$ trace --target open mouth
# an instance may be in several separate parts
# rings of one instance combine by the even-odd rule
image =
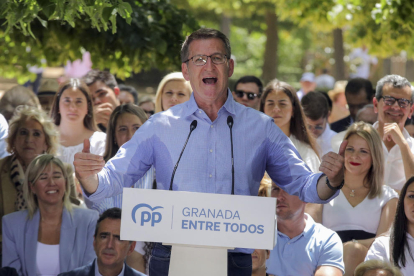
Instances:
[[[358,166],[362,164],[359,163],[351,162],[349,163],[354,166]]]
[[[217,78],[213,77],[208,77],[210,78],[203,78],[203,82],[206,84],[215,84],[217,82]]]
[[[51,190],[46,192],[48,194],[54,194],[58,192],[57,190]]]

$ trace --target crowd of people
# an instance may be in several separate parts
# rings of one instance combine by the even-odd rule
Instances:
[[[124,241],[119,238],[123,187],[271,197],[277,198],[277,244],[273,250],[238,248],[228,252],[228,275],[246,276],[285,275],[414,275],[414,141],[413,134],[414,88],[407,79],[397,75],[388,75],[379,80],[375,89],[369,79],[357,78],[335,83],[326,70],[317,78],[310,72],[303,73],[298,91],[282,80],[275,79],[264,85],[256,76],[245,76],[236,81],[234,87],[228,87],[234,68],[229,40],[221,32],[211,29],[200,29],[186,38],[181,50],[182,72],[168,73],[160,82],[155,97],[140,97],[133,87],[119,84],[109,71],[91,70],[80,79],[72,79],[59,83],[49,80],[40,85],[37,93],[19,85],[5,92],[0,101],[0,215],[2,219],[0,234],[2,268],[0,275],[106,275],[168,275],[171,247],[159,243]],[[227,154],[231,140],[222,138],[221,133],[228,133],[228,119],[233,117],[235,184],[232,188],[231,157]],[[174,181],[170,184],[171,175],[193,120],[197,120],[198,125],[186,148],[186,155],[175,174]],[[332,89],[319,91],[318,87]]]

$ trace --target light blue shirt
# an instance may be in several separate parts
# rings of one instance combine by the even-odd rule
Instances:
[[[98,203],[94,203],[86,199],[85,202],[88,208],[96,210],[101,214],[105,211],[113,207],[122,208],[122,194],[118,194],[110,198],[106,198],[102,200]],[[154,167],[151,167],[145,174],[145,175],[136,182],[133,186],[135,188],[148,189],[152,189],[155,173]]]
[[[322,173],[313,174],[301,159],[296,149],[289,139],[274,123],[272,118],[260,112],[236,103],[229,92],[228,98],[223,107],[219,110],[217,118],[213,123],[204,111],[197,106],[193,94],[188,102],[172,107],[168,110],[151,116],[135,133],[131,140],[125,143],[119,150],[115,157],[108,161],[102,171],[98,173],[99,184],[96,192],[86,197],[95,202],[122,193],[122,187],[132,187],[153,165],[156,171],[157,189],[169,190],[171,176],[190,129],[190,125],[193,120],[198,120],[197,128],[193,131],[175,174],[173,190],[225,194],[231,194],[231,159],[230,132],[227,123],[228,114],[234,117],[233,133],[235,178],[235,195],[257,195],[261,179],[266,171],[276,184],[290,194],[297,195],[304,202],[324,203],[329,202],[320,199],[317,193],[316,184]]]
[[[197,106],[193,93],[189,101],[175,106],[163,112],[152,115],[135,133],[131,140],[126,142],[98,174],[99,185],[95,193],[85,196],[95,203],[103,199],[121,193],[123,187],[130,187],[140,178],[144,175],[151,166],[155,167],[158,189],[168,190],[172,173],[188,135],[192,121],[197,119],[198,125],[191,135],[176,172],[172,190],[224,194],[231,194],[231,185],[232,181],[231,164],[230,130],[227,124],[227,118],[230,114],[234,120],[233,130],[235,181],[235,194],[257,196],[260,182],[266,171],[276,184],[290,194],[297,195],[304,202],[324,203],[328,202],[320,199],[317,193],[316,184],[322,173],[313,174],[301,159],[296,149],[290,140],[274,123],[273,119],[263,113],[236,103],[229,91],[228,98],[218,112],[218,116],[213,123],[203,110]]]
[[[267,268],[267,273],[279,276],[294,276],[299,275],[303,276],[310,275],[314,275],[316,270],[320,266],[331,266],[339,268],[344,274],[343,251],[343,246],[340,238],[335,232],[325,227],[318,223],[315,223],[311,216],[305,214],[306,220],[306,225],[304,231],[299,235],[291,239],[286,235],[277,230],[277,243],[274,249],[270,252],[270,256],[266,263]]]

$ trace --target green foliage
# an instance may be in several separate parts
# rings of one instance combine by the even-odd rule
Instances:
[[[414,53],[414,48],[407,45],[413,45],[414,21],[412,14],[414,14],[414,2],[406,0],[311,0],[304,1],[297,0],[278,0],[280,15],[283,18],[288,18],[303,26],[307,25],[318,31],[330,31],[337,27],[341,27],[347,30],[346,36],[347,40],[355,46],[359,46],[364,43],[369,47],[370,52],[384,57],[395,54],[402,50]]]
[[[180,46],[186,35],[199,27],[196,21],[183,10],[171,5],[167,0],[115,1],[93,0],[74,0],[68,1],[56,0],[20,1],[14,0],[9,3],[8,13],[21,11],[22,19],[18,21],[12,21],[19,16],[13,16],[4,19],[0,32],[0,53],[0,75],[8,78],[15,77],[22,82],[33,76],[27,70],[27,64],[42,66],[41,59],[48,61],[44,66],[61,66],[68,60],[80,59],[83,51],[90,51],[94,68],[108,69],[120,78],[127,78],[134,72],[156,67],[162,70],[178,70],[181,63],[179,55]],[[32,17],[28,11],[34,11]],[[75,1],[79,6],[72,6]],[[46,12],[44,7],[50,7]],[[38,20],[39,17],[47,23]],[[16,22],[12,26],[10,22]],[[29,3],[33,5],[22,5]]]

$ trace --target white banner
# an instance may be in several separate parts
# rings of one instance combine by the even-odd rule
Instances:
[[[276,209],[276,198],[201,193],[124,188],[123,199],[121,229],[121,239],[128,240],[206,246],[233,247],[271,250],[275,247]]]

